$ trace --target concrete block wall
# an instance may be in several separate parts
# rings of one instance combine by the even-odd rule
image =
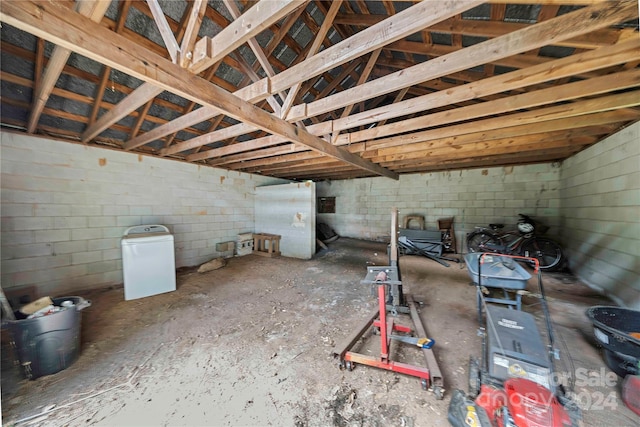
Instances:
[[[559,224],[560,194],[560,167],[556,164],[534,165],[465,170],[461,171],[403,175],[397,181],[382,177],[339,181],[326,181],[317,184],[317,197],[336,197],[336,214],[319,214],[317,221],[327,223],[341,236],[378,240],[389,239],[390,231],[391,207],[398,207],[400,225],[405,215],[424,215],[427,228],[437,229],[437,218],[455,217],[454,225],[458,251],[466,251],[465,236],[476,227],[493,222],[501,222],[514,227],[519,213],[531,214],[551,227],[549,234],[557,233]]]
[[[176,267],[196,265],[222,255],[214,250],[217,242],[236,241],[238,233],[254,231],[254,205],[255,187],[288,182],[281,180],[228,171],[168,160],[18,134],[2,132],[0,136],[1,146],[1,201],[2,231],[1,276],[3,288],[35,286],[42,295],[122,283],[122,268],[120,238],[127,227],[142,224],[162,224],[169,227],[175,238]]]
[[[566,160],[561,168],[562,226],[562,237],[571,270],[584,282],[610,295],[621,305],[640,309],[640,122],[635,124]]]

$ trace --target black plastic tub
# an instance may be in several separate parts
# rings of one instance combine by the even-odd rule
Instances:
[[[65,307],[60,311],[41,317],[11,321],[7,321],[7,323],[24,376],[32,380],[42,376],[56,373],[68,367],[77,360],[80,352],[81,318],[81,310],[91,305],[91,302],[80,297],[74,296],[53,298],[53,305],[60,307],[64,301],[70,301],[74,304],[69,307]]]
[[[586,313],[593,324],[595,337],[605,350],[604,358],[607,366],[620,376],[624,377],[628,374],[635,375],[639,373],[638,364],[640,360],[640,339],[630,335],[635,333],[640,334],[640,311],[612,306],[595,306],[588,309]]]

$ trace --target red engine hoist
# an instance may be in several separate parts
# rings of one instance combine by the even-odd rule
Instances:
[[[423,388],[432,390],[437,399],[443,399],[444,392],[442,376],[432,347],[435,341],[428,338],[412,296],[403,293],[398,258],[397,236],[398,232],[398,211],[394,207],[392,211],[391,228],[391,241],[389,254],[390,266],[371,266],[367,268],[367,275],[360,283],[377,287],[378,307],[362,326],[333,350],[334,356],[339,358],[341,369],[352,370],[357,363],[416,377],[420,379]],[[413,345],[421,349],[425,358],[426,368],[392,360],[390,356],[390,345],[393,340]],[[380,346],[380,354],[376,356],[365,355],[351,350],[355,345],[369,330],[372,326],[379,330]],[[409,327],[398,324],[394,321],[401,314],[408,314],[413,322],[414,330]],[[415,332],[417,337],[409,335]]]

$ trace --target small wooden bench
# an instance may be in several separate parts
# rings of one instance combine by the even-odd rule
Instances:
[[[264,233],[257,233],[253,234],[254,242],[253,249],[253,253],[262,256],[271,257],[275,257],[280,256],[279,246],[280,242],[281,236],[279,235]]]

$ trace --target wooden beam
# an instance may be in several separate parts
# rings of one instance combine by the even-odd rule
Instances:
[[[371,54],[364,68],[360,73],[356,86],[359,86],[365,83],[369,77],[377,61],[382,49],[381,48],[371,53]],[[355,105],[356,104],[350,104],[345,107],[340,116],[342,118],[349,116]],[[338,136],[339,132],[337,132],[332,135],[331,142],[334,143]]]
[[[102,67],[101,76],[94,98],[91,114],[87,123],[88,126],[94,125],[102,105],[104,94],[111,72],[111,68],[103,65]],[[119,3],[119,15],[114,30],[116,33],[120,33],[124,27],[129,10],[131,6],[131,0],[126,0]]]
[[[232,53],[231,56],[235,58],[238,62],[242,71],[252,82],[256,82],[262,79],[258,75],[253,69],[245,60],[240,54]],[[273,112],[276,116],[280,116],[281,105],[277,101],[274,96],[270,95],[267,99],[267,103],[272,107]]]
[[[183,67],[187,67],[190,63],[193,56],[193,51],[202,22],[203,17],[206,11],[207,5],[207,0],[196,0],[192,2],[191,10],[183,38],[182,39],[180,47],[180,65]]]
[[[480,122],[481,126],[488,123],[497,126],[492,130],[485,130],[474,132],[472,128],[463,126],[455,126],[449,127],[443,132],[432,130],[417,133],[411,140],[404,139],[404,143],[391,138],[376,141],[376,145],[365,143],[363,150],[365,156],[370,152],[375,151],[375,155],[400,155],[433,148],[435,144],[445,144],[449,145],[464,144],[470,142],[488,142],[502,138],[519,138],[523,136],[542,133],[565,132],[592,126],[604,127],[640,118],[640,112],[632,112],[608,111],[608,112],[588,114],[576,117],[564,118],[521,125],[501,127],[498,119],[486,119]]]
[[[275,168],[248,168],[241,164],[230,165],[229,168],[247,173],[256,173],[268,175],[273,175],[278,174],[285,175],[291,173],[297,173],[302,172],[307,174],[312,173],[315,171],[323,171],[330,169],[334,171],[343,170],[350,170],[354,169],[351,165],[347,165],[343,163],[336,162],[326,158],[322,158],[312,162],[301,162],[295,165],[291,165],[287,167]]]
[[[638,13],[637,3],[631,2],[609,3],[581,9],[541,23],[524,28],[515,32],[480,43],[425,62],[384,77],[372,81],[361,87],[349,89],[307,105],[305,111],[307,117],[314,116],[333,110],[338,107],[417,84],[421,82],[445,76],[451,73],[466,70],[474,66],[550,44],[555,40],[561,40],[585,33],[636,17]],[[286,119],[291,120],[299,118],[299,113],[292,111]]]
[[[262,84],[262,80],[244,88],[233,93],[244,100],[249,100],[250,96],[254,94],[258,95],[253,102],[264,99],[270,94],[279,92],[301,82],[376,49],[384,44],[397,40],[437,21],[454,15],[477,5],[479,1],[450,0],[444,3],[442,9],[436,14],[425,11],[426,4],[418,4],[385,21],[333,46],[269,79],[270,93],[259,95],[256,86]],[[131,149],[150,141],[142,142],[146,139],[145,134],[136,141],[131,141],[126,144],[126,149]],[[219,112],[203,110],[198,112],[198,119],[205,120],[214,116]],[[195,124],[190,119],[184,118],[184,122]],[[412,20],[413,15],[422,17],[418,20]],[[332,66],[327,66],[324,62],[331,62]],[[157,131],[157,135],[165,131]]]
[[[409,88],[404,88],[398,92],[393,101],[392,104],[397,104],[403,100],[409,90]],[[377,122],[376,121],[376,126],[382,126],[386,123],[388,119],[384,119]]]
[[[36,108],[38,96],[38,92],[42,86],[42,80],[44,65],[44,58],[45,40],[38,37],[36,46],[34,75],[32,88],[36,88],[36,91],[32,90],[32,94],[35,94],[32,103],[35,106],[31,108]],[[27,133],[34,133],[39,118],[39,114],[32,110],[29,119],[28,118]],[[46,100],[42,106],[38,108],[42,109],[46,104]],[[36,113],[38,117],[31,118]]]
[[[370,75],[372,70],[376,63],[382,49],[378,49],[372,53],[366,64],[364,68],[360,73],[360,76],[356,84],[356,87],[362,85],[366,82]],[[345,106],[345,108],[341,114],[340,118],[343,118],[349,116],[355,104],[356,103],[352,103],[352,104]]]
[[[610,0],[536,0],[535,4],[550,5],[572,5],[579,6],[599,4]],[[532,4],[532,0],[489,0],[488,3],[499,4]]]
[[[364,150],[366,146],[362,143],[352,145],[354,153],[359,151],[362,156],[377,163],[386,162],[418,161],[436,156],[459,156],[475,157],[480,151],[484,154],[486,150],[497,150],[523,144],[536,144],[537,149],[544,151],[547,147],[547,141],[565,140],[588,136],[604,135],[612,132],[618,127],[619,123],[593,126],[589,123],[583,127],[573,128],[571,123],[564,119],[564,129],[558,129],[547,131],[541,131],[535,126],[523,126],[501,129],[491,132],[480,132],[452,137],[435,139],[429,143],[415,144],[408,144],[391,148]],[[259,170],[263,173],[270,173],[305,164],[305,165],[322,164],[328,160],[318,156],[316,152],[307,151],[298,153],[273,156],[251,160],[239,160],[235,162],[226,163],[225,167],[234,169],[239,167],[248,172],[255,172]],[[508,135],[503,135],[504,130]]]
[[[342,0],[336,0],[331,3],[331,5],[325,16],[325,18],[315,37],[309,50],[306,59],[310,58],[318,52],[329,30],[333,26],[333,21],[342,3]],[[291,86],[287,95],[283,102],[280,117],[285,118],[294,103],[303,81],[301,80]]]
[[[106,64],[152,84],[203,105],[222,110],[226,115],[315,150],[337,159],[377,174],[397,179],[397,174],[365,160],[358,156],[327,143],[319,138],[281,119],[275,117],[255,106],[221,89],[205,80],[154,54],[123,37],[104,28],[92,25],[90,21],[80,15],[64,11],[54,4],[29,1],[7,3],[0,13],[1,20],[22,30],[44,38],[54,43],[76,51],[89,58]]]
[[[146,0],[147,3],[152,14],[170,57],[173,62],[177,63],[180,51],[180,47],[169,25],[166,17],[160,5],[157,0]]]
[[[206,37],[197,42],[190,70],[196,74],[208,68],[269,27],[305,3],[300,1],[292,0],[261,0],[243,14],[242,19],[233,21],[212,38]]]
[[[197,42],[194,55],[189,70],[196,74],[210,67],[243,44],[247,40],[255,36],[287,14],[299,7],[301,3],[294,0],[262,0],[243,15],[245,19],[234,21],[212,38],[206,37]],[[113,124],[161,93],[164,90],[146,82],[108,113],[111,115],[104,119],[102,118],[84,132],[82,136],[83,142],[87,142]],[[219,113],[219,110],[212,110],[209,118]]]
[[[268,58],[255,38],[252,38],[246,41],[250,48],[256,57],[258,62],[261,66],[267,76],[270,77],[277,74],[270,63]],[[233,0],[224,0],[225,5],[234,19],[240,18],[241,13]],[[276,115],[280,116],[281,106],[275,99],[273,96],[269,96],[268,101]],[[253,82],[260,80],[259,78],[248,75]],[[282,92],[279,94],[284,101],[286,93]]]
[[[505,117],[498,117],[402,135],[390,137],[373,141],[355,142],[349,146],[362,153],[388,148],[393,152],[411,152],[417,149],[428,149],[435,141],[448,138],[462,143],[469,140],[489,140],[501,137],[515,137],[529,133],[572,129],[570,128],[634,121],[640,119],[640,111],[629,109],[591,113],[585,107],[583,115],[563,117],[552,117],[546,121],[547,113],[551,114],[557,112],[553,107],[536,110],[536,115],[531,116],[531,113],[521,113]],[[209,162],[211,165],[222,166],[233,162],[257,159],[267,156],[288,155],[295,153],[290,146],[282,145],[281,146],[246,152],[237,151],[237,154],[215,159]]]
[[[462,34],[479,37],[494,38],[531,26],[533,24],[526,24],[511,22],[489,21],[453,18],[433,25],[429,27],[429,31],[447,34]],[[606,28],[597,30],[591,33],[581,35],[564,40],[557,41],[553,45],[578,48],[591,49],[613,44],[619,41],[621,34],[623,34],[623,30]],[[368,27],[380,22],[388,17],[385,15],[343,15],[336,16],[335,20],[336,24],[342,24]]]
[[[27,127],[27,132],[32,134],[35,130],[38,122],[45,105],[48,100],[52,90],[58,80],[61,73],[71,53],[70,50],[55,46],[48,63],[44,74],[39,85],[36,86],[33,104],[29,116]],[[95,22],[100,22],[106,11],[110,3],[109,1],[79,0],[76,7],[77,12],[87,17]]]
[[[345,40],[324,50],[301,63],[282,72],[271,79],[271,87],[275,91],[290,87],[301,78],[307,79],[323,73],[353,59],[361,56],[395,41],[403,38],[443,20],[472,8],[482,3],[482,1],[472,0],[444,0],[438,3],[438,8],[433,8],[431,2],[422,2],[414,5],[374,26],[367,28]]]
[[[509,116],[482,120],[444,128],[440,132],[436,129],[409,135],[403,141],[396,137],[365,142],[367,149],[378,149],[403,146],[408,143],[418,143],[448,137],[454,137],[476,132],[488,132],[498,129],[508,128],[512,129],[521,126],[537,124],[541,129],[554,129],[558,127],[585,126],[599,123],[588,121],[597,119],[612,123],[636,120],[640,117],[640,112],[633,109],[626,109],[622,111],[600,110],[597,106],[591,105],[590,101],[581,101],[574,104],[572,111],[562,111],[557,107],[551,107],[535,111],[515,114]],[[608,97],[607,101],[613,105],[617,102],[614,96]],[[622,100],[622,104],[626,104],[628,100]]]
[[[482,98],[503,92],[507,92],[542,83],[576,75],[595,70],[605,68],[625,62],[632,58],[640,58],[640,39],[626,41],[620,44],[559,59],[543,64],[495,76],[460,86],[410,99],[392,106],[381,107],[334,122],[334,128],[343,129],[367,125],[375,122],[380,119],[388,119],[397,117],[403,114],[417,113],[422,111],[459,103],[468,100]]]
[[[587,146],[593,144],[596,140],[579,140],[570,145],[551,148],[544,152],[540,151],[507,153],[499,155],[480,155],[473,159],[468,158],[456,159],[438,159],[433,162],[424,162],[420,164],[408,165],[403,165],[397,168],[402,173],[410,173],[434,170],[439,170],[469,168],[475,168],[487,166],[521,165],[536,162],[546,162],[563,160],[582,150]]]
[[[255,127],[241,122],[240,124],[234,125],[205,134],[198,137],[192,138],[179,144],[175,144],[162,150],[160,154],[164,156],[172,155],[187,150],[197,148],[204,145],[246,134],[255,130]]]
[[[195,148],[204,145],[213,143],[227,138],[231,136],[237,136],[257,130],[255,128],[249,127],[242,123],[232,126],[223,133],[218,134],[215,132],[209,135],[205,135],[185,141],[179,144],[177,144],[162,152],[163,155],[169,155]],[[359,61],[357,59],[331,83],[325,87],[319,96],[323,96],[334,88],[339,82],[342,79],[359,65]],[[201,113],[205,114],[208,112],[204,111]],[[314,135],[322,135],[320,134],[314,133]],[[224,137],[220,137],[219,135],[224,135]]]
[[[140,112],[135,124],[131,130],[129,137],[130,138],[131,138],[135,137],[138,133],[150,108],[153,103],[153,100],[149,100],[144,106]]]
[[[192,53],[197,37],[199,30],[194,32],[193,28],[197,27],[200,28],[202,17],[207,15],[208,9],[205,2],[203,8],[203,3],[198,4],[193,3],[191,8],[185,8],[177,30],[175,32],[176,40],[181,42],[181,52],[191,52],[187,59],[192,58]],[[221,62],[209,68],[203,76],[206,80],[211,81],[220,66]],[[184,114],[193,110],[197,104],[190,100],[180,113]],[[176,132],[167,137],[164,142],[165,148],[171,144],[178,133]],[[188,66],[189,62],[184,62],[185,56],[181,54],[181,61],[180,65],[184,68]],[[129,141],[138,135],[138,131],[134,132],[130,132]],[[153,100],[150,100],[146,105],[153,105]],[[144,116],[140,116],[138,120],[144,120]],[[187,37],[190,33],[193,37]],[[201,10],[203,16],[199,15]],[[145,115],[148,113],[145,110]],[[182,46],[186,43],[186,46]]]
[[[530,154],[524,155],[520,153],[494,156],[480,156],[475,158],[457,159],[450,161],[440,161],[433,164],[422,164],[416,167],[409,166],[398,168],[398,172],[403,174],[414,173],[424,173],[440,171],[467,169],[476,169],[484,167],[513,166],[519,166],[527,164],[540,163],[545,163],[563,160],[587,147],[583,145],[573,145],[571,146],[552,149],[544,153],[535,152]],[[282,176],[288,179],[298,179],[298,178],[319,180],[328,179],[334,180],[359,178],[369,176],[361,170],[345,170],[342,168],[335,170],[331,169],[308,172],[273,174],[276,177]]]
[[[152,85],[143,83],[128,96],[109,111],[101,116],[98,120],[85,130],[81,136],[82,143],[88,142],[110,126],[145,104],[156,96],[163,92],[162,88]]]
[[[430,160],[435,157],[450,158],[476,157],[478,153],[487,154],[499,154],[511,148],[526,145],[530,151],[538,150],[543,151],[549,148],[549,141],[573,140],[585,137],[593,138],[606,133],[601,127],[588,127],[577,129],[573,129],[566,131],[559,131],[528,134],[517,137],[499,138],[488,141],[484,140],[461,143],[451,143],[450,138],[434,141],[432,147],[426,150],[420,150],[409,153],[395,154],[384,154],[381,149],[377,154],[368,157],[373,161],[382,163]],[[605,129],[612,130],[612,125]]]
[[[213,110],[204,106],[156,128],[127,142],[124,147],[127,150],[133,149],[169,134],[209,119],[215,115],[211,113]],[[162,155],[167,155],[190,149],[195,148],[199,145],[186,140],[181,146],[177,144],[166,151],[162,151]],[[254,89],[258,89],[258,93],[264,93],[268,92],[268,81],[264,79],[258,83],[263,83],[262,87],[253,85]],[[247,133],[255,129],[249,129],[242,127],[243,133]],[[209,138],[203,145],[216,141]],[[252,102],[256,97],[250,97],[247,101]],[[215,110],[219,114],[220,110]],[[204,139],[199,141],[206,141]]]
[[[218,113],[205,107],[192,111],[186,112],[177,119],[156,128],[125,143],[124,150],[130,150],[139,147],[152,141],[214,117]],[[277,46],[286,32],[290,29],[304,9],[299,7],[294,13],[287,17],[279,30],[269,43],[266,50],[269,55]],[[256,94],[269,94],[269,88],[268,81],[264,79],[252,85],[254,91],[233,92],[237,95],[250,102],[257,102],[259,99]]]
[[[498,100],[418,117],[384,125],[385,126],[349,133],[341,143],[350,143],[367,140],[468,120],[473,120],[495,114],[502,114],[522,109],[558,103],[564,100],[572,100],[583,96],[587,93],[599,94],[608,92],[616,89],[609,89],[617,86],[614,77],[598,81],[592,88],[589,84],[594,79],[527,93],[511,97],[507,100]],[[615,109],[627,108],[640,105],[640,91],[634,91],[620,94],[584,100],[566,105],[559,105],[548,109],[554,110],[558,117],[565,117]],[[621,83],[621,87],[636,87],[640,82],[637,74],[627,74]],[[537,111],[533,110],[522,113],[528,117],[537,117]]]
[[[323,135],[329,132],[335,132],[375,123],[380,120],[386,120],[404,115],[457,103],[467,100],[513,90],[532,85],[597,69],[604,68],[629,60],[630,56],[640,58],[640,39],[626,41],[620,44],[559,59],[546,64],[515,71],[461,86],[411,99],[386,106],[377,108],[323,124],[310,126],[308,130],[317,135]],[[197,156],[188,156],[191,161],[232,154],[223,148],[200,152]],[[261,142],[266,146],[279,144],[285,141],[274,137],[268,137]],[[234,153],[244,151],[242,147],[248,143],[244,143],[233,148]],[[258,148],[258,144],[247,145],[249,151]],[[346,140],[343,144],[350,142]]]
[[[422,43],[402,40],[391,44],[384,48],[393,51],[405,53],[411,53],[433,57],[447,55],[459,49],[445,45],[425,45]],[[498,59],[488,64],[498,65],[510,68],[521,69],[550,62],[555,58],[538,56],[532,53],[536,51],[535,49],[528,52],[513,56]],[[634,37],[626,37],[620,39],[619,43],[630,39]],[[388,66],[393,67],[397,61],[389,61]],[[588,78],[593,76],[587,75],[582,75],[581,78]],[[580,53],[577,49],[574,54]]]

